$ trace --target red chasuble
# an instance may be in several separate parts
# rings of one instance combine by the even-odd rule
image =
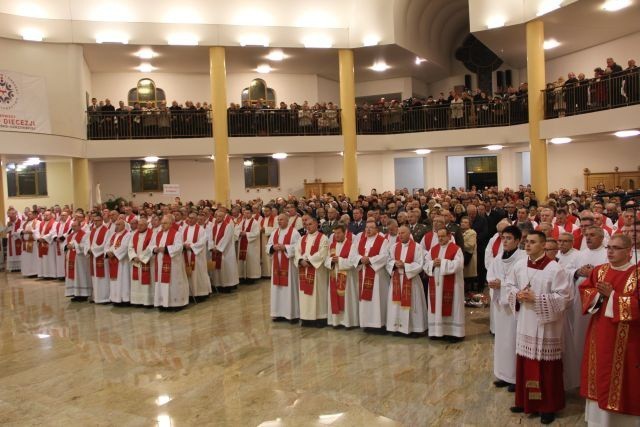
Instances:
[[[20,256],[22,252],[22,240],[18,238],[15,240],[15,244],[16,256]],[[8,238],[9,256],[14,256],[13,251],[13,244],[12,246],[13,239],[13,232],[8,233]],[[21,222],[22,222],[20,218],[17,218],[15,224],[14,222],[13,231],[20,229]]]
[[[273,284],[276,286],[288,286],[289,259],[284,252],[277,251],[273,254],[272,265]],[[294,223],[288,229],[283,242],[284,245],[290,245],[293,231],[294,231]],[[279,239],[280,227],[275,232],[273,240],[274,244],[279,244]]]
[[[370,264],[362,268],[359,273],[360,295],[360,300],[368,301],[372,301],[374,283],[375,281],[375,271]],[[367,239],[366,235],[361,236],[358,247],[358,252],[360,256],[366,256],[371,257],[379,255],[382,246],[386,238],[378,234],[375,239],[367,255],[365,247]]]
[[[246,260],[248,245],[248,239],[246,234],[240,237],[239,248],[239,260],[243,261]],[[241,230],[247,234],[251,229],[254,221],[253,217],[245,226],[241,226]],[[245,222],[247,221],[242,221]]]
[[[580,250],[582,242],[583,236],[580,228],[574,230],[573,233],[572,233],[574,237],[573,244],[573,248],[579,250]]]
[[[143,285],[151,285],[151,274],[150,267],[149,263],[139,263],[142,265],[140,267],[133,265],[132,268],[132,279],[135,281],[139,281]],[[153,234],[151,230],[146,230],[142,250],[146,250],[151,240],[152,234]],[[133,248],[137,251],[140,232],[136,231],[133,237]]]
[[[191,268],[192,272],[195,268],[195,264],[196,256],[192,249],[189,257],[188,252],[186,249],[183,254],[184,256],[186,266],[187,264]],[[192,239],[192,244],[196,244],[200,226],[199,224],[195,224],[195,228]],[[187,242],[189,226],[185,226],[183,233],[183,242]]]
[[[332,314],[338,314],[344,311],[345,304],[344,300],[346,290],[347,274],[338,270],[338,265],[336,263],[330,275],[330,297]],[[339,255],[340,258],[348,259],[352,243],[352,239],[351,235],[347,235]],[[336,247],[338,242],[334,240],[330,247],[330,256],[332,257],[336,255]]]
[[[635,267],[632,263],[628,269],[622,271],[613,269],[610,264],[604,264],[595,268],[588,279],[578,286],[582,300],[583,313],[587,313],[595,298],[602,298],[599,310],[592,314],[586,337],[582,364],[581,387],[580,392],[583,397],[597,401],[600,409],[636,416],[640,416],[640,403],[637,392],[640,388],[640,312],[637,280]],[[613,318],[605,317],[605,311],[609,298],[599,295],[596,286],[597,282],[607,282],[613,286]]]
[[[307,267],[299,267],[299,274],[300,290],[304,292],[307,295],[313,295],[315,280],[315,274],[316,270],[312,264]],[[317,232],[316,238],[310,250],[309,255],[314,255],[319,250],[320,242],[322,236],[322,232]],[[306,240],[309,235],[304,235],[301,240],[301,252],[303,256],[306,252]]]
[[[69,249],[67,263],[67,278],[73,280],[75,279],[75,263],[77,252],[74,245]],[[69,241],[75,241],[78,245],[82,240],[86,233],[82,229],[77,233],[72,233],[69,237]]]
[[[109,275],[111,280],[118,280],[118,265],[119,261],[115,255],[109,259]],[[111,237],[110,242],[110,246],[114,246],[115,249],[118,249],[121,245],[123,237],[129,232],[125,230],[118,235],[114,233]]]
[[[39,231],[41,236],[48,234],[51,230],[55,222],[53,218],[46,223],[42,222],[39,225]],[[38,241],[38,256],[41,258],[48,255],[49,245],[46,241]]]
[[[159,277],[161,283],[170,284],[171,272],[171,258],[167,251],[163,254],[162,261],[161,271],[160,276],[158,270],[159,266],[157,260],[155,264],[156,281]],[[169,246],[173,245],[177,231],[175,228],[171,227],[167,232],[160,230],[156,236],[156,246],[160,246],[164,233],[167,233],[167,237],[165,241],[165,248]]]
[[[231,221],[226,219],[221,223],[216,222],[213,227],[212,234],[214,239],[214,243],[217,245],[223,237],[225,232],[226,228]],[[212,258],[215,263],[215,270],[221,270],[222,262],[222,251],[212,251]],[[229,215],[228,218],[232,218]]]
[[[402,282],[400,282],[400,275],[397,269],[394,269],[392,277],[392,302],[396,303],[400,303],[401,307],[409,309],[411,307],[412,293],[412,280],[408,278],[405,271]],[[404,263],[410,263],[414,262],[415,256],[416,244],[414,240],[409,240],[407,251],[405,258]],[[401,254],[403,245],[401,242],[397,242],[394,252],[394,259],[397,261],[401,261]]]
[[[500,235],[498,235],[492,246],[492,254],[494,258],[497,257],[502,241],[502,239]]]
[[[450,316],[452,315],[455,284],[455,274],[443,275],[442,313],[442,317]],[[429,296],[431,308],[431,312],[435,313],[436,298],[435,291],[435,279],[433,276],[429,276]],[[444,259],[452,261],[454,259],[459,247],[451,242],[448,245],[445,251]],[[440,249],[442,247],[438,244],[431,249],[431,258],[435,259],[439,257]]]
[[[93,255],[90,251],[90,265],[91,275],[95,277],[101,278],[105,277],[105,264],[104,266],[105,255],[103,254],[95,258],[95,271],[94,268]],[[106,226],[101,226],[98,233],[95,242],[95,244],[99,246],[103,245],[108,230]],[[93,228],[90,233],[90,243],[93,244],[97,229]]]

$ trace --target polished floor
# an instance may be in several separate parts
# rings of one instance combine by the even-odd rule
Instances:
[[[492,339],[488,332],[488,310],[467,308],[467,340],[454,344],[389,336],[370,336],[358,330],[308,329],[270,321],[269,312],[269,286],[268,282],[242,287],[238,293],[221,295],[177,313],[160,312],[156,310],[69,302],[64,296],[63,283],[25,279],[15,273],[0,273],[0,424],[22,426],[264,426],[454,426],[539,425],[539,419],[508,412],[514,395],[492,387]],[[572,395],[555,425],[583,425],[583,401]]]

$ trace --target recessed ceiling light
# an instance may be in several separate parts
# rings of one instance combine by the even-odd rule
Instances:
[[[104,32],[106,33],[101,33],[96,36],[96,43],[100,44],[107,43],[113,43],[128,44],[129,40],[125,34],[120,33]]]
[[[608,0],[602,5],[602,9],[606,11],[612,12],[620,10],[625,8],[631,5],[633,1],[629,0]]]
[[[543,48],[546,50],[552,49],[559,46],[560,44],[557,40],[553,39],[548,39],[550,40],[545,40],[543,44]]]
[[[416,65],[419,65],[424,62],[428,62],[426,61],[428,60],[420,57],[416,57],[415,62]]]
[[[374,46],[379,44],[380,40],[380,38],[376,35],[368,35],[363,38],[363,46]]]
[[[247,167],[253,166],[253,161],[251,160],[244,160],[243,165]]]
[[[553,138],[548,142],[552,142],[550,143],[558,145],[561,144],[566,144],[571,142],[572,140],[571,138],[565,137],[555,137],[557,138]]]
[[[274,153],[272,156],[272,158],[277,159],[286,159],[288,157],[287,153],[283,153],[281,152],[279,153]]]
[[[332,48],[333,44],[332,40],[328,36],[319,34],[309,35],[303,38],[302,43],[305,48]]]
[[[257,67],[255,71],[261,74],[265,74],[270,73],[273,69],[267,64],[262,64]]]
[[[159,55],[150,48],[142,48],[137,53],[133,54],[141,59],[151,59]]]
[[[155,156],[148,156],[144,158],[144,161],[148,163],[157,163],[159,161],[159,157]]]
[[[282,50],[273,50],[265,57],[268,59],[272,61],[281,61],[286,58]]]
[[[419,155],[425,155],[431,153],[431,150],[427,149],[419,149],[415,150],[415,153]]]
[[[51,338],[50,337],[50,335],[45,333],[40,333],[36,334],[37,337],[41,339]]]
[[[383,61],[379,61],[370,66],[369,68],[374,71],[381,72],[385,71],[391,67]]]
[[[16,164],[14,163],[11,163],[7,164],[7,169],[11,170],[15,170],[16,168]]]
[[[562,0],[543,0],[539,6],[537,11],[536,16],[541,16],[551,12],[561,7]]]
[[[239,40],[239,44],[244,47],[245,46],[259,46],[268,47],[270,43],[268,37],[263,35],[253,34],[249,34],[247,35],[241,36]]]
[[[27,28],[29,29],[24,29],[21,33],[23,40],[28,41],[38,41],[38,42],[42,41],[44,37],[42,32],[39,30],[31,28]]]
[[[137,70],[144,73],[149,73],[155,70],[156,68],[157,67],[153,67],[151,64],[147,63],[142,63],[137,67],[136,68]]]
[[[485,148],[491,151],[497,151],[502,149],[504,147],[501,145],[488,145],[490,146],[486,146]]]
[[[211,160],[215,160],[215,155],[210,155],[208,158]]]
[[[488,29],[492,29],[502,27],[505,25],[506,21],[504,17],[502,16],[491,16],[486,22],[487,27]]]
[[[622,138],[631,137],[640,135],[640,131],[638,130],[622,130],[624,131],[619,131],[615,132],[615,136]]]
[[[199,39],[195,34],[185,33],[179,33],[173,34],[168,36],[167,41],[169,45],[177,45],[190,46],[194,46],[199,44]]]
[[[39,157],[29,157],[24,163],[25,166],[30,166],[37,165],[41,163],[41,161]]]

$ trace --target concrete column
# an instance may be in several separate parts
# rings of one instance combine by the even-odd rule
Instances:
[[[344,193],[353,200],[357,198],[358,194],[358,183],[357,160],[356,154],[357,150],[356,119],[356,111],[354,73],[354,60],[353,51],[349,49],[341,49],[339,52],[339,74],[340,94],[341,118],[343,141],[343,169]]]
[[[229,155],[228,124],[227,120],[226,77],[225,47],[212,47],[209,49],[210,65],[210,79],[213,121],[213,126],[214,146],[213,153],[215,157],[214,164],[214,195],[216,201],[226,206],[230,206],[230,188]]]

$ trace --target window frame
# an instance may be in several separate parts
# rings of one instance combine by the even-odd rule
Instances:
[[[271,157],[263,156],[244,158],[243,161],[243,170],[245,189],[252,189],[275,188],[279,187],[280,176],[279,161]],[[266,185],[256,185],[256,168],[262,168],[266,166],[267,180]],[[251,178],[251,183],[247,182],[248,173],[250,168]],[[253,163],[249,166],[244,164],[247,160]],[[256,164],[258,159],[259,161],[257,166]],[[264,162],[261,160],[267,160]]]
[[[24,170],[20,171],[16,169],[10,170],[6,169],[7,189],[8,198],[33,198],[48,197],[47,167],[45,162],[38,163],[40,164],[26,166]],[[25,175],[27,174],[32,174],[34,179],[35,193],[24,194],[20,192],[20,175]],[[44,191],[41,192],[41,186],[40,177],[44,175]],[[12,182],[15,187],[15,191],[12,191]],[[14,178],[9,178],[11,174]]]
[[[164,191],[163,186],[165,184],[170,184],[170,168],[168,159],[160,159],[156,162],[152,163],[148,163],[143,160],[130,160],[130,167],[131,185],[132,193],[152,193]],[[155,180],[157,184],[156,188],[145,188],[144,173],[145,169],[155,169]],[[135,174],[140,173],[136,180]]]

